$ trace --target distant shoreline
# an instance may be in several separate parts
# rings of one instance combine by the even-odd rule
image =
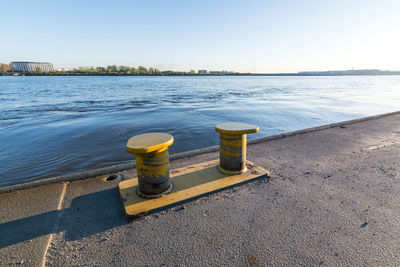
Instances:
[[[375,69],[353,70],[318,71],[305,71],[294,73],[246,73],[222,71],[213,71],[207,72],[205,69],[203,73],[197,73],[193,70],[189,72],[181,71],[160,71],[156,69],[140,67],[138,69],[126,67],[125,70],[122,65],[121,67],[111,66],[113,67],[102,68],[80,69],[45,72],[40,70],[36,72],[23,72],[9,71],[0,73],[3,76],[208,76],[283,76],[377,76],[400,75],[400,71],[392,71]]]
[[[151,77],[180,76],[201,77],[224,76],[254,76],[285,77],[283,76],[290,77],[302,77],[331,76],[399,76],[400,73],[382,74],[296,74],[298,73],[290,74],[279,74],[281,73],[273,74],[223,74],[225,75],[213,74],[198,75],[196,74],[179,74],[157,75],[153,75],[145,74],[139,75],[117,74],[61,74],[57,73],[55,74],[51,73],[35,74],[19,73],[14,74],[0,74],[0,76],[8,76],[8,77],[12,76],[16,77],[23,76],[57,76],[61,77],[66,76],[64,77],[83,76],[119,76],[136,77],[134,76],[143,77]]]

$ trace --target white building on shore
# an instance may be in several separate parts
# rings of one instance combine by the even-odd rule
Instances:
[[[11,62],[9,66],[10,66],[11,71],[18,72],[36,72],[40,69],[43,72],[49,72],[54,71],[53,65],[51,63],[47,62],[30,62],[14,61],[16,62]]]

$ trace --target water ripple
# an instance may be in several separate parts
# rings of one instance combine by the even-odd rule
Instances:
[[[7,77],[1,76],[0,81],[0,176],[0,186],[59,175],[126,162],[132,159],[131,155],[125,152],[124,146],[128,138],[137,134],[153,131],[170,132],[176,139],[170,151],[174,153],[218,144],[218,137],[214,130],[215,124],[225,121],[242,121],[260,125],[261,132],[248,137],[253,138],[365,116],[397,110],[400,99],[400,77],[394,76],[370,77],[366,76],[352,77]]]

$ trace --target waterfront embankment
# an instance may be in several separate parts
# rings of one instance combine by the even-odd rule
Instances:
[[[26,185],[24,189],[10,188],[0,195],[0,265],[19,264],[30,266],[50,265],[163,265],[244,265],[255,266],[272,265],[353,266],[364,265],[393,266],[399,262],[400,218],[399,176],[400,138],[400,112],[340,123],[252,140],[248,146],[248,159],[271,172],[271,178],[260,180],[215,194],[147,216],[129,220],[124,217],[117,187],[120,180],[132,178],[135,174],[134,165],[114,169],[115,173],[105,170],[92,174],[99,176],[81,175],[53,179],[46,185]],[[172,169],[218,158],[217,146],[172,157],[171,164]]]

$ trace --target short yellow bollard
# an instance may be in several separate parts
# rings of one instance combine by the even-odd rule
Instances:
[[[229,174],[238,174],[243,173],[247,171],[246,164],[246,156],[247,134],[253,133],[257,133],[259,131],[259,127],[255,125],[240,123],[229,122],[227,123],[223,123],[216,125],[215,129],[220,135],[220,163],[218,168],[222,173]]]
[[[138,195],[147,198],[156,198],[168,193],[174,188],[170,181],[168,148],[173,142],[173,138],[170,134],[162,133],[147,133],[145,134],[138,135],[129,139],[126,146],[126,151],[136,155],[136,164],[138,180]]]

